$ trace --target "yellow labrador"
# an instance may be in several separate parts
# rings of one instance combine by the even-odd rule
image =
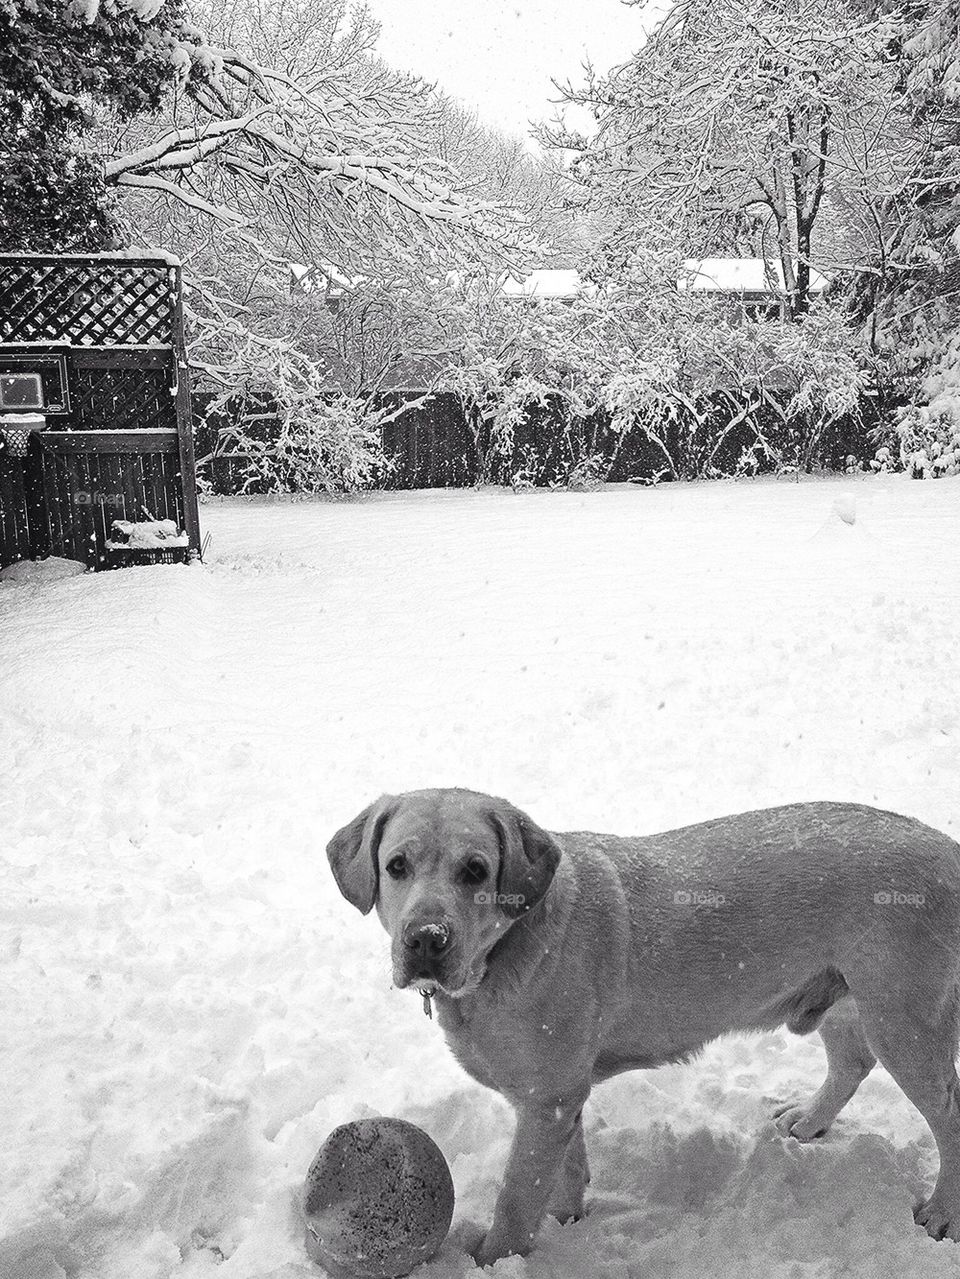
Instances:
[[[436,999],[439,1021],[458,1060],[476,1080],[502,1093],[517,1110],[517,1126],[492,1225],[473,1253],[480,1264],[529,1251],[547,1210],[563,1221],[580,1216],[589,1175],[580,1114],[593,1084],[626,1070],[682,1061],[722,1033],[787,1027],[800,1035],[819,1029],[827,1052],[828,1076],[813,1097],[776,1111],[779,1130],[804,1140],[822,1135],[878,1059],[922,1113],[936,1138],[941,1163],[935,1189],[914,1215],[933,1237],[960,1240],[960,1099],[955,1065],[960,1008],[960,844],[916,820],[852,803],[805,803],[735,815],[653,836],[630,838],[588,833],[549,834],[507,801],[460,789],[437,789],[380,798],[334,836],[326,851],[343,895],[365,914],[374,906],[392,939],[393,982]]]

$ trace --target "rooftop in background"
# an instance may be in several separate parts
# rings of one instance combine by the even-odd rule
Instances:
[[[779,261],[756,258],[707,258],[684,261],[678,287],[679,291],[729,293],[768,296],[785,293],[782,267]],[[811,267],[809,291],[813,293],[823,292],[829,282],[823,274]]]
[[[784,270],[778,261],[760,257],[687,257],[681,275],[676,285],[680,292],[701,293],[731,293],[760,294],[768,298],[772,294],[785,293]],[[822,293],[831,280],[810,266],[810,293]]]
[[[520,281],[511,275],[506,278],[502,285],[501,292],[507,296],[531,299],[545,298],[558,299],[571,299],[579,295],[582,287],[578,270],[572,269],[538,269],[530,272]]]
[[[368,278],[361,275],[349,277],[340,272],[334,264],[324,260],[312,266],[292,262],[288,263],[292,287],[299,284],[305,293],[318,288],[329,298],[340,298],[346,291],[354,289]]]

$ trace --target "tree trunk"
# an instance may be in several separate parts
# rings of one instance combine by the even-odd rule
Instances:
[[[791,299],[791,319],[797,320],[808,312],[810,304],[810,259],[811,237],[809,228],[802,228],[798,234],[797,253],[797,263],[795,277],[795,291]]]

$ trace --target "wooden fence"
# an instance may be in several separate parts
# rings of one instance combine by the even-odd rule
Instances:
[[[0,373],[36,372],[41,378],[46,429],[31,435],[25,457],[19,458],[7,447],[0,449],[0,565],[53,554],[82,561],[94,569],[116,567],[126,561],[108,548],[113,520],[171,519],[187,533],[190,551],[199,549],[190,388],[184,347],[180,269],[163,259],[112,257],[56,257],[0,255]]]
[[[600,413],[572,425],[564,422],[556,404],[532,405],[514,432],[510,446],[505,452],[493,449],[489,430],[470,418],[456,394],[436,393],[424,404],[406,411],[382,429],[382,446],[391,466],[382,486],[393,490],[470,486],[480,482],[507,484],[520,475],[537,485],[565,482],[578,462],[597,455],[611,463],[607,477],[611,482],[654,478],[667,466],[663,450],[638,428],[622,436],[611,429],[608,417]],[[248,460],[230,446],[230,418],[228,412],[207,413],[213,396],[197,395],[194,400],[198,456],[207,460],[199,468],[214,493],[263,492],[263,483],[251,477]],[[835,422],[826,432],[818,448],[817,464],[840,469],[849,453],[861,457],[867,454],[865,423],[850,418]],[[741,425],[728,435],[713,461],[719,473],[732,474],[742,453],[756,438],[748,427]],[[673,462],[681,471],[689,444],[679,421],[662,427],[660,433]],[[256,407],[258,422],[249,430],[264,441],[278,429],[266,400]],[[789,443],[772,412],[764,430],[774,445],[786,448]],[[392,409],[400,405],[405,393],[389,391],[378,397],[377,404]],[[723,412],[719,410],[718,431],[723,425]]]

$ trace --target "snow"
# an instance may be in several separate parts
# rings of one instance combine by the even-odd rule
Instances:
[[[181,258],[169,252],[155,247],[130,247],[122,249],[82,254],[58,254],[22,252],[0,254],[0,260],[51,260],[52,255],[58,261],[62,262],[100,260],[105,262],[131,260],[142,262],[155,262],[172,267],[181,266]],[[84,2],[99,6],[99,0],[84,0]],[[33,345],[38,343],[23,343],[18,341],[17,345]],[[44,342],[43,345],[59,345],[58,343]],[[128,4],[124,6],[133,9],[134,4]]]
[[[579,272],[574,269],[536,269],[528,273],[520,280],[509,274],[501,286],[501,292],[507,296],[530,298],[573,298],[579,294],[581,287]]]
[[[644,833],[767,804],[834,797],[901,810],[957,835],[957,738],[960,731],[960,576],[949,550],[960,540],[960,476],[922,485],[893,474],[613,489],[592,493],[482,491],[379,494],[349,501],[223,501],[203,505],[208,563],[104,573],[0,593],[0,760],[0,1025],[0,1276],[18,1279],[316,1279],[294,1203],[314,1153],[335,1125],[381,1112],[420,1124],[446,1153],[458,1192],[454,1233],[422,1279],[454,1279],[474,1272],[457,1233],[488,1222],[512,1131],[509,1107],[460,1071],[416,993],[391,991],[388,941],[374,915],[363,918],[337,894],[323,851],[329,836],[381,792],[455,783],[507,796],[547,828]],[[548,1221],[531,1258],[498,1263],[502,1279],[742,1276],[746,1279],[957,1275],[958,1251],[914,1226],[910,1209],[936,1170],[936,1149],[921,1118],[882,1069],[875,1069],[825,1141],[803,1146],[775,1135],[771,1110],[819,1085],[825,1063],[820,1041],[782,1032],[720,1040],[692,1064],[624,1075],[597,1088],[584,1113],[593,1174],[591,1215],[566,1228]]]
[[[36,561],[24,560],[8,565],[0,571],[0,582],[23,583],[27,582],[38,583],[57,581],[82,574],[87,571],[86,565],[78,561],[56,556],[50,556]]]
[[[107,540],[106,545],[108,549],[142,549],[165,548],[190,545],[187,536],[179,531],[174,521],[168,519],[133,522],[125,520],[114,520],[111,527],[122,535],[123,540],[118,541]]]
[[[0,430],[8,429],[27,430],[42,430],[47,419],[44,414],[33,412],[1,412],[0,417]]]
[[[132,12],[140,21],[147,22],[152,20],[163,6],[164,0],[117,0],[118,4]],[[101,0],[71,0],[67,7],[69,12],[76,15],[79,19],[89,24],[95,20],[99,12]]]
[[[685,260],[682,265],[683,273],[677,282],[679,291],[741,293],[767,293],[784,290],[783,269],[779,260],[766,261],[761,258],[708,258],[699,260]],[[809,290],[812,294],[826,289],[828,279],[811,266]]]
[[[311,291],[315,284],[314,274],[320,274],[322,286],[330,296],[341,296],[345,292],[355,289],[367,282],[368,277],[362,275],[346,276],[329,260],[322,260],[313,267],[293,262],[289,263],[290,274],[295,283],[300,283],[305,292]]]

